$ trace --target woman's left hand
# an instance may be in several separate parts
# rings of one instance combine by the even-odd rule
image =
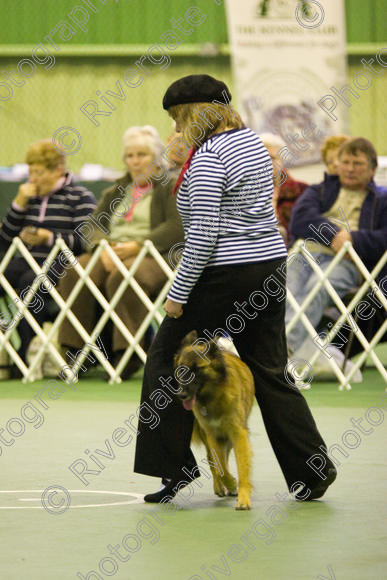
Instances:
[[[116,244],[112,247],[117,256],[122,260],[129,258],[136,255],[140,252],[141,247],[138,243],[134,241],[124,242]]]
[[[176,319],[183,315],[183,311],[182,304],[176,302],[168,298],[165,302],[163,307],[167,315],[171,317]]]
[[[20,232],[20,237],[22,241],[31,246],[48,245],[51,238],[51,231],[44,228],[37,228],[32,226],[27,226]]]

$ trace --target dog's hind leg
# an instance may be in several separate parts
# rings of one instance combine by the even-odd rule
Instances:
[[[251,468],[251,449],[248,437],[247,429],[241,428],[238,432],[234,441],[233,442],[238,472],[238,497],[236,507],[237,510],[245,510],[250,509],[251,505],[250,499],[252,486],[250,478]]]

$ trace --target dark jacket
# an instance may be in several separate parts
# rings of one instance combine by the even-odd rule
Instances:
[[[150,233],[148,239],[152,241],[158,251],[166,258],[171,247],[184,241],[184,235],[182,223],[176,207],[176,196],[172,196],[173,181],[164,186],[159,183],[155,183],[154,185],[150,207]],[[131,182],[130,176],[126,175],[120,179],[111,187],[105,190],[99,203],[92,215],[93,220],[91,220],[94,230],[90,238],[90,242],[95,246],[101,239],[108,239],[108,234],[110,222],[115,220],[112,210],[115,206],[113,202],[117,200],[124,199],[130,208],[131,201],[119,187],[125,189]],[[96,220],[100,224],[101,228],[96,225]]]
[[[323,183],[308,187],[296,202],[291,216],[290,229],[293,241],[299,238],[311,238],[323,244],[328,246],[335,234],[324,227],[323,236],[328,239],[328,244],[309,226],[313,225],[317,229],[324,223],[328,223],[336,233],[339,229],[338,225],[321,215],[329,210],[337,199],[341,185],[337,175],[327,175]],[[365,198],[361,210],[359,222],[359,229],[351,232],[353,243],[353,247],[368,269],[372,269],[387,249],[387,189],[376,186],[372,180],[367,186],[368,194]]]

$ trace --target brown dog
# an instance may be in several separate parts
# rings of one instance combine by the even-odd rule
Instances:
[[[196,420],[192,440],[195,442],[200,441],[204,443],[213,477],[214,491],[218,496],[238,495],[236,509],[241,510],[250,509],[251,484],[250,480],[251,462],[251,448],[248,438],[247,423],[254,399],[254,381],[251,371],[237,356],[225,351],[221,351],[214,341],[211,341],[208,351],[205,343],[192,346],[198,337],[196,331],[192,331],[183,340],[179,351],[175,356],[175,366],[183,365],[190,369],[194,376],[178,395],[185,409],[193,411]],[[228,457],[232,447],[235,454],[238,472],[239,486],[228,470]],[[210,453],[215,452],[223,471],[222,477],[211,465],[215,459]]]

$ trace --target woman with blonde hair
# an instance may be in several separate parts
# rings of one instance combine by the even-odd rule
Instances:
[[[163,106],[176,122],[176,128],[192,146],[193,150],[179,180],[178,206],[185,232],[185,247],[177,274],[164,305],[167,314],[150,349],[145,368],[141,401],[142,405],[157,406],[158,423],[140,413],[135,463],[135,472],[162,478],[162,490],[145,495],[145,502],[170,501],[179,490],[200,474],[190,447],[193,420],[192,401],[185,401],[184,407],[174,394],[195,378],[189,369],[174,372],[174,356],[186,334],[196,328],[202,344],[227,332],[231,335],[242,360],[249,366],[255,379],[256,397],[261,410],[268,435],[290,490],[299,499],[316,499],[322,495],[335,478],[337,472],[328,457],[320,478],[307,464],[308,459],[325,447],[303,395],[284,374],[287,364],[287,352],[285,332],[285,294],[284,281],[287,251],[277,225],[272,203],[273,189],[273,172],[269,155],[258,135],[244,125],[238,113],[230,106],[231,96],[225,84],[207,75],[191,75],[174,82],[165,93]],[[200,381],[200,369],[196,378]]]
[[[93,232],[89,239],[89,252],[93,251],[102,239],[107,239],[115,253],[127,268],[131,267],[145,240],[150,239],[163,257],[167,260],[170,249],[183,240],[182,226],[176,207],[176,199],[171,195],[173,183],[166,169],[166,163],[163,157],[164,147],[157,131],[154,127],[148,125],[140,127],[130,127],[123,136],[123,158],[128,172],[110,188],[106,190],[88,223]],[[109,301],[113,297],[122,280],[122,275],[117,269],[107,251],[104,250],[89,276]],[[134,336],[148,310],[129,285],[114,309]],[[154,259],[148,254],[137,269],[134,277],[149,297],[159,292],[166,280],[166,276]],[[83,287],[71,309],[81,321],[86,330],[90,333],[96,322],[97,302],[87,287]],[[84,342],[67,318],[60,328],[59,343],[72,354],[82,348]],[[118,329],[113,327],[112,347],[115,367],[129,344]],[[60,291],[66,299],[79,278],[73,269],[61,280]],[[121,376],[125,379],[139,369],[142,363],[135,353]],[[80,263],[84,268],[91,259],[91,252],[80,257]],[[144,338],[141,344],[146,351],[148,345]]]
[[[333,135],[335,136],[330,136],[325,139],[321,147],[321,153],[323,161],[327,169],[327,174],[329,175],[337,173],[338,161],[338,155],[341,145],[346,142],[351,138],[345,135]]]

